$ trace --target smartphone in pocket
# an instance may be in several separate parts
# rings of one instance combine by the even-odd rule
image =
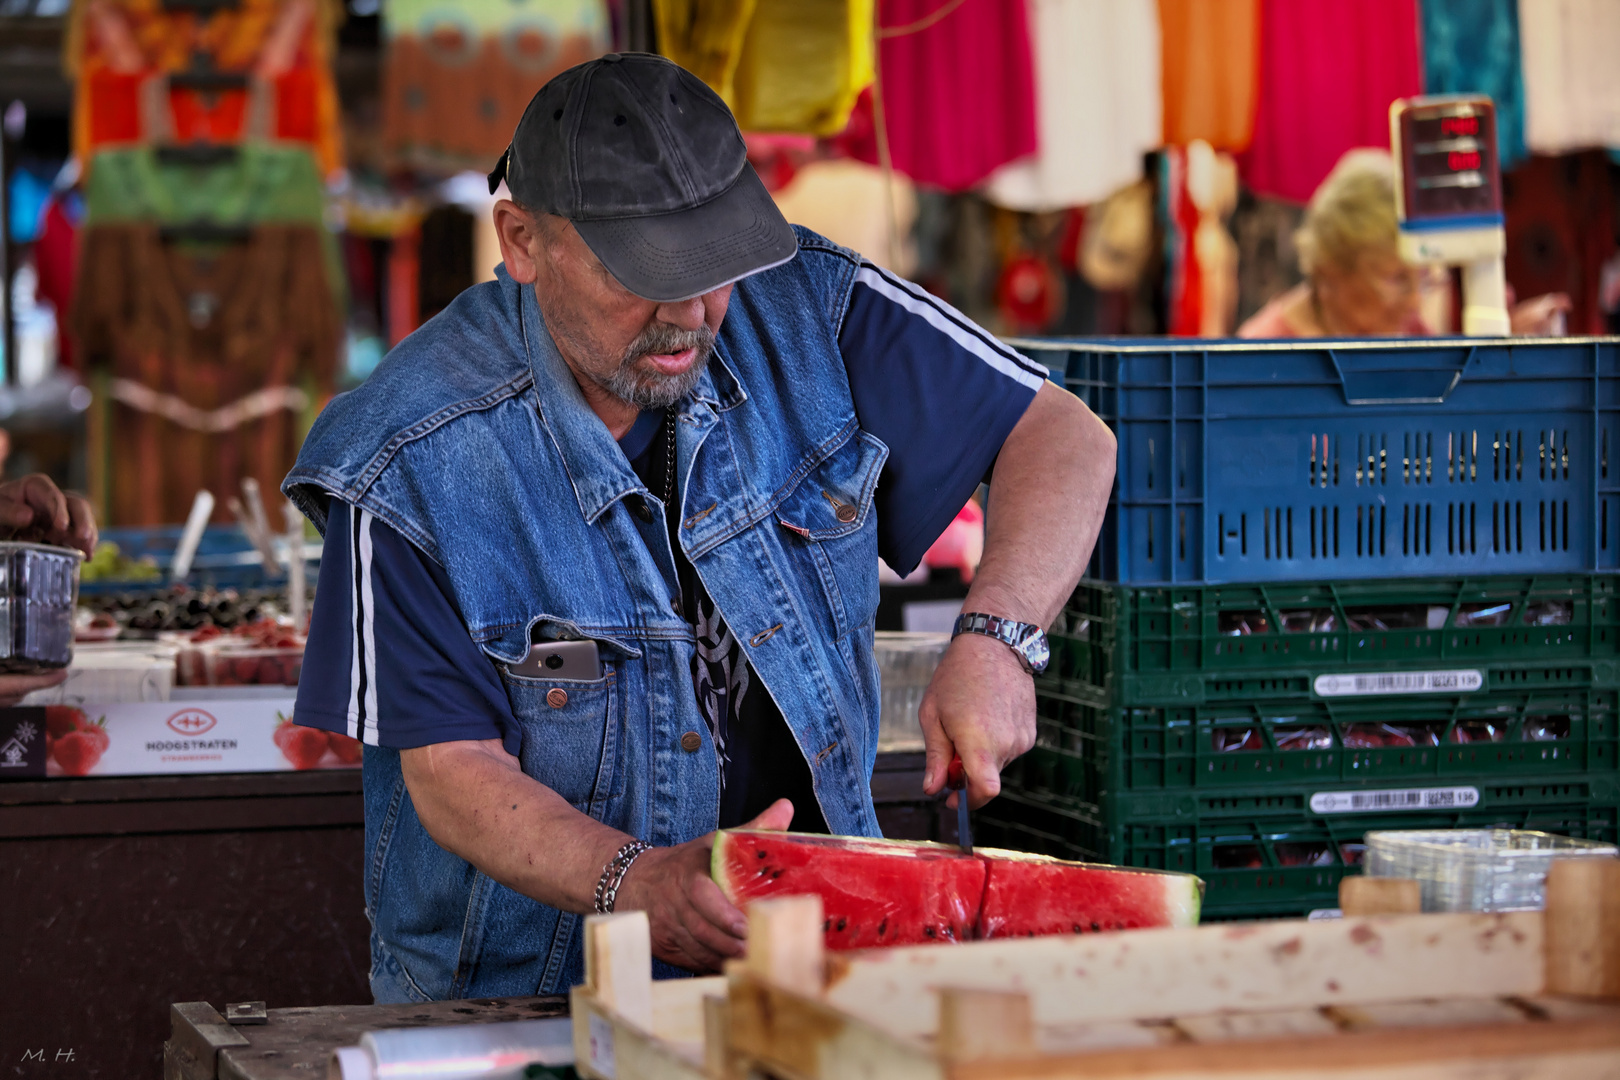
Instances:
[[[593,641],[554,641],[533,644],[524,662],[508,666],[512,674],[527,678],[591,681],[599,679],[602,674],[597,644]]]

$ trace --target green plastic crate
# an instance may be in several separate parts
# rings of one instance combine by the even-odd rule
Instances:
[[[1076,859],[1195,873],[1207,883],[1202,915],[1207,919],[1301,916],[1315,909],[1337,907],[1338,882],[1346,875],[1358,873],[1366,831],[1380,829],[1512,827],[1534,829],[1570,836],[1612,841],[1620,837],[1620,804],[1587,800],[1556,803],[1508,800],[1466,810],[1380,813],[1318,816],[1293,813],[1236,815],[1181,822],[1110,820],[1097,813],[1008,792],[974,814],[974,835],[977,843]]]
[[[1463,777],[1503,783],[1534,776],[1585,778],[1602,790],[1620,790],[1620,691],[1544,688],[1487,693],[1370,699],[1262,701],[1166,706],[1116,706],[1038,690],[1036,748],[1007,767],[1003,782],[1017,790],[1100,805],[1109,797],[1131,799],[1181,792],[1209,792],[1232,787],[1343,788],[1453,781]]]
[[[1060,692],[1093,695],[1123,705],[1318,696],[1320,676],[1393,676],[1419,687],[1426,673],[1465,672],[1485,691],[1535,685],[1620,686],[1620,598],[1613,575],[1547,575],[1534,577],[1403,579],[1390,581],[1158,587],[1138,587],[1083,580],[1051,631],[1053,661],[1041,683]]]

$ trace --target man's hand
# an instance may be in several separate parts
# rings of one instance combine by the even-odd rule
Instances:
[[[93,514],[87,501],[78,495],[64,494],[49,477],[39,473],[0,485],[0,529],[6,529],[9,539],[78,548],[88,556],[93,553],[98,534]]]
[[[962,634],[954,639],[940,663],[918,710],[926,751],[924,791],[931,796],[942,789],[953,753],[961,757],[968,784],[966,795],[975,809],[999,794],[1001,767],[1029,750],[1036,740],[1034,683],[1006,644],[981,634]],[[951,793],[946,802],[953,808],[961,793]]]
[[[8,708],[19,704],[22,699],[30,693],[58,685],[66,680],[68,673],[66,667],[37,674],[8,674],[0,675],[0,708]]]
[[[745,949],[746,923],[744,915],[728,901],[709,874],[714,833],[681,845],[648,850],[636,859],[622,881],[615,910],[646,910],[651,926],[652,953],[656,957],[681,968],[697,972],[717,971],[724,960],[742,955]],[[782,798],[741,828],[779,831],[787,829],[793,817],[792,803]]]

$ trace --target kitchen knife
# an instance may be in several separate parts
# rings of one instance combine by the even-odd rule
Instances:
[[[974,852],[970,827],[968,797],[964,765],[959,756],[954,756],[947,770],[947,788],[958,792],[957,816],[958,820],[958,843],[963,852],[970,855]]]

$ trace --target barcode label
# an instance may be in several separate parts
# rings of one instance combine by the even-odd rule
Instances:
[[[1484,687],[1483,673],[1475,668],[1465,670],[1374,673],[1316,676],[1313,685],[1316,694],[1323,697],[1426,693],[1457,693],[1478,691]]]
[[[1311,811],[1321,815],[1358,812],[1384,812],[1405,810],[1460,809],[1476,806],[1480,798],[1478,789],[1471,786],[1452,787],[1396,789],[1366,791],[1319,792],[1312,795],[1309,804]]]

